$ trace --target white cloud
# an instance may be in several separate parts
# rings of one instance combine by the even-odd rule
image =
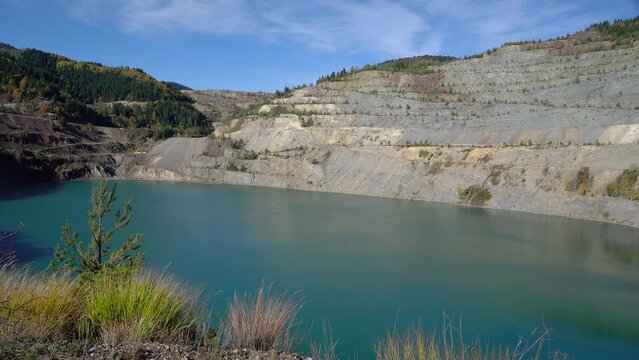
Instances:
[[[553,34],[563,34],[573,32],[601,19],[602,14],[588,10],[583,1],[559,0],[495,0],[490,2],[469,0],[414,0],[422,5],[428,17],[439,17],[463,24],[463,31],[473,37],[480,44],[488,44],[499,45],[506,41],[544,38]]]
[[[479,47],[495,46],[510,40],[528,39],[569,32],[601,19],[601,14],[586,11],[582,1],[564,0],[348,0],[80,0],[58,0],[64,2],[72,16],[86,22],[114,25],[124,32],[147,34],[183,32],[194,32],[221,36],[230,35],[245,35],[254,36],[268,42],[292,41],[320,51],[344,51],[380,54],[393,57],[440,53],[453,50],[460,39]]]
[[[314,0],[300,1],[278,0],[273,1],[255,0],[137,0],[126,1],[120,0],[107,2],[96,0],[65,0],[70,15],[88,23],[105,21],[115,25],[125,32],[148,34],[160,32],[196,32],[216,35],[243,34],[256,36],[268,41],[294,41],[318,50],[368,52],[397,56],[439,51],[440,44],[439,35],[424,33],[429,29],[426,19],[400,3],[388,0],[359,1],[355,0]]]
[[[426,51],[438,51],[439,44],[432,35],[425,34],[429,27],[425,19],[419,16],[402,5],[385,0],[374,0],[369,2],[341,1],[308,1],[291,5],[271,8],[262,14],[269,30],[277,37],[289,38],[316,48],[330,50],[344,50],[367,51],[392,55],[402,55],[422,53]],[[310,5],[314,10],[313,14],[304,15]]]
[[[150,32],[159,30],[166,31],[189,31],[218,34],[250,33],[256,31],[250,17],[250,13],[245,1],[239,0],[174,0],[170,1],[152,0],[130,0],[118,12],[118,20],[124,31],[132,32]]]

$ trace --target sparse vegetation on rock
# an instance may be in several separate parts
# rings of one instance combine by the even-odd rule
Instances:
[[[630,199],[639,201],[639,186],[637,182],[639,175],[639,169],[624,169],[621,175],[618,176],[615,181],[608,184],[606,188],[608,196],[617,197],[622,197]]]
[[[471,205],[478,206],[484,206],[486,202],[492,198],[492,194],[490,192],[487,188],[480,185],[472,185],[463,189],[458,189],[457,193],[459,197],[459,199]]]
[[[587,191],[591,188],[593,180],[590,174],[590,167],[582,167],[574,176],[569,178],[565,180],[565,191],[577,192],[582,196],[586,195]]]

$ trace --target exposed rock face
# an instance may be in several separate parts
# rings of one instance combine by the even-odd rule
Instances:
[[[225,129],[230,140],[196,139],[170,139],[158,145],[149,153],[125,159],[119,173],[126,177],[256,185],[435,201],[599,220],[639,226],[639,201],[607,195],[607,187],[625,170],[639,165],[639,70],[639,44],[626,49],[614,49],[606,42],[582,44],[566,41],[506,46],[483,58],[454,61],[434,67],[428,75],[416,75],[378,71],[360,71],[343,79],[297,90],[290,98],[275,99],[251,115],[235,119]]]
[[[122,152],[129,147],[127,138],[123,131],[116,128],[83,126],[75,124],[62,125],[54,120],[13,114],[0,113],[0,168],[5,171],[0,178],[0,185],[14,185],[40,181],[65,180],[83,177],[113,176]]]
[[[630,145],[543,147],[530,146],[502,147],[433,146],[404,148],[388,146],[338,147],[328,146],[286,150],[269,155],[260,155],[254,160],[243,159],[247,151],[227,149],[219,156],[210,156],[207,152],[209,148],[223,146],[221,140],[172,138],[155,147],[150,154],[126,159],[122,171],[129,178],[253,185],[434,201],[467,205],[476,204],[460,196],[460,191],[475,185],[489,190],[491,198],[482,204],[489,208],[523,211],[613,222],[639,227],[639,201],[606,196],[606,186],[639,159],[639,144]],[[579,182],[573,186],[583,168],[588,168],[588,176],[584,183],[584,193],[579,192]]]
[[[184,93],[188,95],[196,101],[195,106],[197,110],[201,112],[214,121],[223,123],[233,118],[234,114],[247,109],[252,105],[268,101],[272,99],[272,95],[267,93],[257,93],[233,91],[221,90],[185,90]]]
[[[298,91],[291,97],[263,107],[259,118],[248,123],[236,134],[246,139],[249,146],[258,149],[272,144],[279,148],[335,141],[341,146],[387,143],[402,145],[409,141],[442,144],[494,145],[550,142],[595,143],[599,140],[615,141],[617,137],[601,136],[610,126],[638,124],[639,87],[635,85],[639,75],[638,48],[592,52],[571,56],[558,56],[547,54],[543,50],[522,51],[519,46],[508,46],[485,58],[455,61],[436,68],[436,73],[422,76],[374,71],[360,72],[342,81],[328,82]],[[263,135],[270,129],[270,139],[250,135],[261,131]],[[631,135],[626,142],[639,140],[636,135]],[[304,122],[312,121],[312,126],[302,129]],[[335,132],[348,135],[337,140]],[[268,117],[277,108],[276,115]]]

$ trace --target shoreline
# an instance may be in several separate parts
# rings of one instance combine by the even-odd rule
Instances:
[[[173,179],[129,178],[131,177],[114,176],[106,179],[109,181],[154,182],[181,184],[192,184],[199,185],[252,187],[282,190],[300,191],[318,193],[323,193],[335,195],[342,195],[364,197],[368,197],[391,200],[412,201],[423,202],[435,205],[442,205],[470,209],[482,209],[500,212],[512,212],[544,216],[556,217],[573,220],[593,222],[597,223],[629,227],[635,229],[639,229],[639,224],[627,224],[599,219],[592,219],[580,217],[548,213],[525,211],[526,210],[509,209],[487,206],[476,206],[468,204],[410,198],[395,197],[379,195],[370,195],[355,193],[336,192],[319,189],[304,189],[288,187],[282,187],[263,185],[240,184],[232,183],[214,182],[201,179],[197,180]],[[85,178],[78,178],[59,182],[96,181],[100,179],[96,177],[89,177]]]

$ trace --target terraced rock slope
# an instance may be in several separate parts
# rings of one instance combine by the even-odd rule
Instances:
[[[507,45],[476,58],[429,63],[414,71],[389,71],[383,65],[355,72],[294,91],[290,97],[273,99],[217,128],[214,138],[173,138],[159,144],[149,152],[125,158],[118,172],[126,177],[256,185],[434,201],[599,220],[639,226],[639,54],[639,41],[619,43],[594,28],[560,40]],[[420,63],[418,59],[402,60],[409,64]]]

